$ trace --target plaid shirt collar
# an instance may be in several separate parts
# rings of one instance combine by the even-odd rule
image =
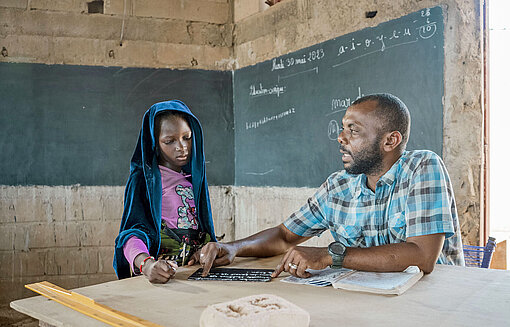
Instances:
[[[406,150],[401,156],[383,176],[381,176],[377,183],[383,185],[381,184],[392,185],[395,181],[396,177],[399,174],[402,167],[402,162],[405,155],[407,152]],[[360,174],[358,175],[352,175],[358,180],[354,183],[355,189],[353,195],[354,198],[359,198],[361,195],[372,196],[374,195],[374,192],[367,187],[367,176],[364,174]]]

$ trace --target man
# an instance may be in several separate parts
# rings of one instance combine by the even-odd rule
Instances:
[[[411,265],[416,265],[426,273],[431,273],[436,263],[464,265],[460,232],[452,186],[447,171],[440,157],[430,151],[405,151],[410,129],[410,117],[408,109],[401,100],[391,94],[376,94],[360,98],[349,107],[342,121],[343,130],[339,135],[338,140],[345,170],[333,173],[301,209],[294,213],[281,225],[263,231],[241,240],[228,243],[209,243],[191,260],[190,265],[199,261],[204,267],[205,276],[213,266],[230,264],[236,256],[268,257],[287,252],[272,274],[274,278],[284,271],[299,277],[309,277],[308,269],[339,268],[343,267],[358,270],[387,272],[392,271],[402,271]],[[329,229],[335,240],[329,247],[305,247],[296,245]]]

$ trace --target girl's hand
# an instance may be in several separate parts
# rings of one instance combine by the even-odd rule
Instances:
[[[142,272],[151,283],[165,283],[174,278],[176,271],[178,267],[176,263],[172,261],[164,260],[160,260],[156,261],[149,258],[143,267]]]

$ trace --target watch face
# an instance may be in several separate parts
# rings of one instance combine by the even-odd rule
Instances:
[[[329,247],[331,252],[337,255],[343,255],[345,251],[345,246],[339,242],[334,242],[329,245]]]

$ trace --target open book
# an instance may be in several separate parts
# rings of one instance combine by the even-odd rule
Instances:
[[[300,278],[292,276],[282,279],[282,282],[301,284],[323,287],[331,285],[335,288],[356,291],[384,294],[393,294],[400,295],[412,286],[423,276],[423,272],[416,266],[410,266],[403,272],[369,272],[352,270],[343,268],[341,269],[335,269],[327,268],[323,270],[306,270],[313,275],[308,278]]]
[[[332,287],[339,289],[384,294],[394,294],[399,295],[403,293],[412,286],[423,276],[423,272],[416,266],[411,266],[402,272],[377,272],[353,271],[342,275],[332,282]]]

